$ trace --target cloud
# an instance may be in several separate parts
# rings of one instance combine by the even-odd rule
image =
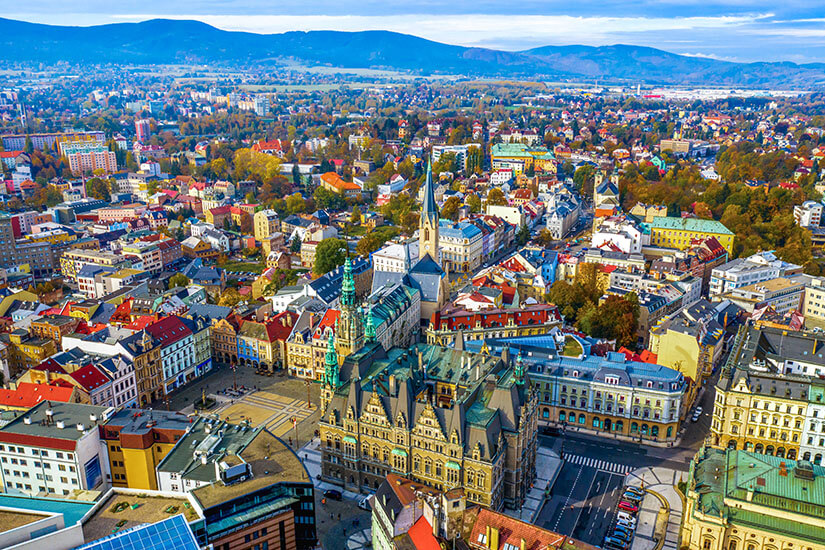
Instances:
[[[737,62],[741,62],[741,59],[734,57],[724,56],[716,55],[718,54],[696,52],[692,53],[686,52],[676,52],[680,55],[689,57],[702,58],[722,61]]]

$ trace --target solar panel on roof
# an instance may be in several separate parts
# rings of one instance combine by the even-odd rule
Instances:
[[[183,515],[181,514],[153,524],[145,524],[116,533],[77,548],[77,550],[196,550],[200,548],[192,532]]]

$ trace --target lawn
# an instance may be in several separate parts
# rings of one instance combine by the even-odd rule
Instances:
[[[266,269],[266,265],[262,262],[252,262],[232,261],[228,261],[220,267],[229,272],[250,272],[258,274],[262,273]]]
[[[573,357],[580,357],[583,353],[583,349],[581,345],[575,338],[568,336],[565,339],[565,343],[561,353],[562,356]]]

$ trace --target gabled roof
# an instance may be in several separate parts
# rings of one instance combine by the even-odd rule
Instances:
[[[110,382],[111,378],[104,373],[100,368],[93,364],[89,364],[69,374],[77,382],[87,391],[91,393],[98,388]]]

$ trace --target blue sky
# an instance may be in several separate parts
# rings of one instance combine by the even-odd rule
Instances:
[[[159,17],[200,20],[220,28],[264,33],[325,29],[350,31],[372,29],[382,29],[408,33],[447,43],[517,50],[550,44],[556,45],[575,44],[600,45],[623,43],[656,47],[677,53],[736,61],[764,61],[825,62],[825,0],[787,0],[783,2],[759,0],[639,0],[632,2],[613,0],[521,0],[517,2],[505,0],[431,0],[419,1],[383,0],[114,0],[26,0],[0,0],[3,17],[55,24],[83,25],[142,20]]]

